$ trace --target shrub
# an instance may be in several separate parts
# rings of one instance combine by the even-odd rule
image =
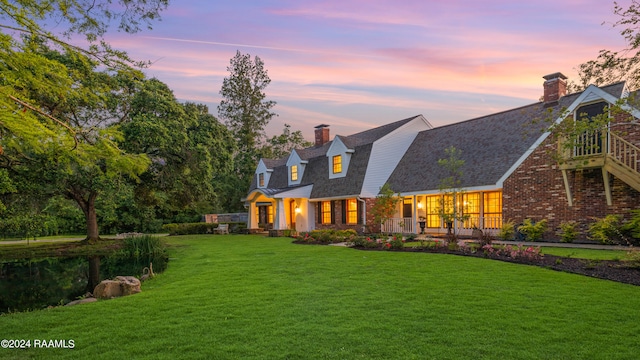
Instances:
[[[541,239],[544,233],[547,229],[547,219],[543,219],[537,222],[534,222],[530,219],[525,219],[522,224],[519,228],[520,232],[526,235],[528,241],[537,241]]]
[[[392,237],[392,239],[388,242],[389,246],[386,248],[397,249],[402,249],[404,246],[405,240],[404,242],[403,237],[401,234],[397,234]]]
[[[603,244],[612,244],[616,242],[615,239],[619,233],[618,226],[621,219],[620,215],[611,215],[613,214],[605,216],[604,218],[594,218],[595,222],[590,225],[588,231],[589,235],[589,239],[597,241]]]
[[[504,241],[512,240],[514,239],[515,233],[515,227],[514,229],[515,224],[513,221],[509,220],[504,222],[497,235],[501,240],[506,240]]]
[[[640,239],[640,209],[631,211],[632,215],[631,219],[623,225],[622,224],[621,230],[627,234],[635,239]]]
[[[560,231],[557,231],[561,238],[561,242],[567,243],[571,243],[576,240],[579,234],[577,227],[577,223],[573,221],[563,222],[560,225]]]
[[[167,232],[171,235],[179,235],[198,234],[202,234],[213,233],[214,229],[218,227],[218,223],[207,223],[202,222],[198,223],[187,223],[171,224],[167,224],[163,225],[162,229]]]

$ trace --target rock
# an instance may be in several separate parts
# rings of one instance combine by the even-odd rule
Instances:
[[[140,286],[141,284],[140,280],[135,277],[131,276],[116,276],[116,280],[120,282],[121,287],[123,296],[129,295],[141,292]]]
[[[89,298],[80,299],[78,300],[72,301],[66,304],[65,306],[72,306],[74,305],[88,303],[95,302],[99,299],[97,299],[93,297],[89,297]]]
[[[111,299],[111,298],[123,296],[122,288],[120,281],[114,280],[104,280],[96,286],[93,292],[94,296],[99,299]]]

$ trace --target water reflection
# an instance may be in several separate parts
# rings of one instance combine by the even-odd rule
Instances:
[[[167,266],[167,258],[162,256],[154,257],[120,257],[116,256],[106,257],[93,256],[88,257],[51,258],[32,260],[23,260],[0,262],[0,314],[10,312],[40,309],[50,306],[63,305],[76,299],[87,292],[92,292],[95,286],[103,279],[111,279],[120,275],[130,275],[139,277],[143,273],[143,268],[153,263],[153,273],[159,273],[165,270]]]

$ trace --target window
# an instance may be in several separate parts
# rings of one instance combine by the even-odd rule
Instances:
[[[494,192],[484,192],[484,228],[502,228],[502,192],[498,191]]]
[[[291,181],[297,181],[298,179],[298,167],[297,165],[293,165],[290,167],[291,171]]]
[[[332,160],[333,166],[333,172],[334,174],[341,173],[342,171],[342,155],[335,155],[337,156],[333,156]]]
[[[259,179],[259,187],[264,187],[265,185],[264,177],[264,173],[260,173],[258,177]]]
[[[346,201],[346,210],[347,218],[346,216],[347,224],[357,224],[358,220],[357,201],[356,199],[349,199],[347,200]]]
[[[426,216],[426,226],[430,228],[437,228],[441,226],[440,218],[438,214],[440,206],[441,200],[441,196],[437,195],[433,196],[426,196],[426,208],[425,212]]]
[[[331,224],[332,222],[332,215],[331,217],[332,209],[331,202],[329,201],[326,201],[322,202],[322,224]]]
[[[463,196],[464,203],[463,208],[464,215],[468,215],[470,217],[464,222],[463,227],[468,228],[480,227],[480,193],[468,193]]]

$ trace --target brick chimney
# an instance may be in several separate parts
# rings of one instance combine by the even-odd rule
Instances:
[[[323,145],[328,142],[329,142],[329,125],[324,124],[320,124],[322,125],[315,126],[315,146],[318,147]]]
[[[543,85],[544,90],[543,101],[545,103],[556,102],[562,97],[566,95],[567,91],[567,83],[566,81],[567,77],[560,72],[556,72],[542,77],[546,80]]]

